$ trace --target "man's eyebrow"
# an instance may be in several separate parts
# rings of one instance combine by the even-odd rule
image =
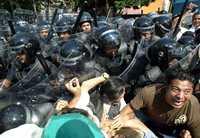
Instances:
[[[175,85],[171,85],[171,87],[174,87],[179,88],[179,87]]]

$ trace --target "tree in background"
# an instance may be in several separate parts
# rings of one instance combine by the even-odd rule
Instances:
[[[10,12],[12,8],[13,10],[19,8],[33,10],[33,1],[35,2],[37,11],[39,12],[44,9],[47,8],[47,3],[49,3],[51,7],[57,7],[61,6],[70,8],[74,10],[76,10],[80,7],[81,7],[84,1],[87,1],[89,5],[89,7],[94,8],[96,9],[97,13],[97,15],[107,15],[108,11],[113,8],[113,12],[118,12],[125,7],[130,6],[135,6],[140,7],[146,5],[155,0],[0,0],[0,8],[6,9]]]
[[[125,7],[132,7],[130,6],[134,7],[138,7],[139,8],[143,6],[147,6],[152,2],[156,0],[115,0],[114,5],[118,11],[119,12],[120,11]]]

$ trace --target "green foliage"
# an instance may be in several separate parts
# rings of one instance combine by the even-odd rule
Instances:
[[[38,11],[42,10],[46,8],[47,8],[47,2],[49,1],[51,7],[60,7],[58,6],[63,5],[63,7],[67,5],[68,7],[73,8],[78,5],[79,0],[4,0],[0,0],[0,8],[10,10],[10,8],[14,9],[19,8],[33,10],[33,1],[35,1],[36,6],[37,10]]]
[[[26,9],[33,10],[33,1],[35,1],[37,10],[38,12],[46,8],[47,8],[47,3],[45,3],[49,0],[1,0],[0,1],[0,8],[4,8],[5,9],[10,10],[10,5],[11,5],[13,9],[21,7],[20,8]],[[136,6],[140,7],[146,5],[155,0],[107,0],[110,6],[114,6],[114,8],[118,11],[119,11],[123,8],[127,6]],[[83,5],[84,0],[50,0],[50,6],[53,7],[59,7],[60,5],[64,7],[66,6],[69,8],[74,9]],[[93,5],[90,7],[99,6],[105,5],[106,8],[105,0],[87,0],[89,5]],[[97,3],[96,5],[93,3]]]
[[[114,5],[115,3],[115,7],[119,10],[120,10],[125,7],[130,6],[138,6],[139,7],[150,4],[150,2],[155,1],[153,0],[115,0]]]

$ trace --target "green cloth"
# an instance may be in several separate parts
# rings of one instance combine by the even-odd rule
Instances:
[[[101,131],[92,120],[78,113],[72,113],[68,114],[60,115],[56,116],[52,116],[44,129],[43,133],[42,138],[104,138],[104,136]]]

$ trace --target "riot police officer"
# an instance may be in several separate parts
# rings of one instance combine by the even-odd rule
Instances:
[[[32,35],[28,33],[18,33],[12,37],[10,44],[11,53],[9,54],[12,55],[13,53],[14,57],[12,64],[11,62],[11,67],[8,72],[6,79],[5,78],[1,87],[8,88],[13,84],[22,80],[26,77],[25,81],[28,86],[27,87],[33,86],[34,84],[39,83],[36,81],[40,81],[45,78],[44,75],[51,74],[46,72],[49,68],[52,71],[47,71],[52,73],[53,73],[53,70],[57,71],[56,70],[55,66],[54,66],[48,62],[48,63],[42,59],[38,56],[41,49],[40,50],[40,45],[38,40]],[[35,81],[34,83],[32,79],[35,77]]]
[[[46,43],[49,32],[50,26],[48,22],[43,20],[44,21],[40,21],[37,27],[40,40],[41,41],[45,43]]]
[[[96,33],[98,41],[98,49],[96,53],[95,54],[95,60],[100,64],[106,68],[106,72],[107,72],[111,75],[119,75],[126,67],[129,61],[130,60],[126,58],[127,56],[127,46],[125,42],[123,42],[123,41],[120,34],[117,30],[106,27],[102,27],[97,30]]]
[[[165,71],[172,66],[174,66],[183,56],[184,58],[184,52],[181,52],[181,50],[177,48],[176,43],[173,39],[167,37],[163,37],[165,38],[162,38],[156,42],[151,46],[147,49],[145,57],[148,61],[150,63],[146,65],[145,68],[145,72],[141,75],[140,75],[138,80],[137,83],[138,86],[143,86],[156,82],[162,82],[164,81],[163,76]]]
[[[91,15],[89,14],[91,13],[85,12],[84,11],[79,22],[79,26],[81,31],[86,32],[92,32],[93,28],[93,20]]]
[[[148,47],[149,46],[159,39],[159,37],[154,35],[155,29],[155,24],[154,24],[152,19],[151,18],[146,16],[142,16],[135,20],[133,27],[134,31],[134,36],[136,41],[140,41],[143,37],[145,44],[144,42],[144,47]]]
[[[93,59],[93,54],[94,54],[90,46],[76,38],[70,38],[63,46],[60,51],[60,58],[62,62],[61,68],[60,66],[61,72],[63,69],[63,72],[67,72],[69,73],[64,73],[66,77],[70,77],[71,75],[68,74],[73,74],[78,77],[87,76],[89,77],[94,76],[92,77],[97,76],[103,72],[105,72],[105,69],[94,60]],[[66,81],[66,79],[68,80],[72,79],[73,75],[71,78],[65,78]]]
[[[63,46],[61,45],[63,44],[67,41],[70,36],[72,32],[72,29],[70,24],[67,24],[67,21],[63,18],[61,19],[57,22],[55,26],[55,30],[59,38],[60,44],[59,42],[59,46]]]

